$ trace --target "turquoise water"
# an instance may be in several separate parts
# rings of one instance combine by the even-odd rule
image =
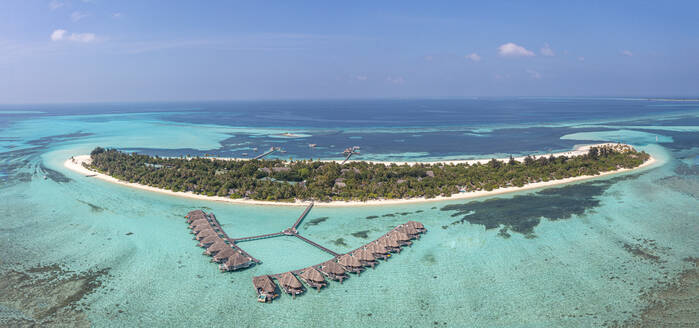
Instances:
[[[209,150],[219,148],[224,140],[231,143],[241,131],[267,133],[285,130],[271,127],[234,127],[210,123],[189,124],[166,119],[159,114],[73,114],[12,119],[1,132],[0,205],[3,215],[0,231],[0,272],[55,264],[76,273],[107,269],[108,273],[97,278],[102,284],[77,302],[92,326],[322,326],[434,326],[591,327],[631,318],[647,305],[640,295],[644,290],[670,280],[689,265],[683,258],[699,256],[697,200],[698,190],[696,158],[699,147],[695,112],[689,112],[691,124],[673,125],[661,115],[654,118],[644,115],[595,124],[587,122],[578,135],[567,132],[511,135],[513,139],[545,137],[579,143],[620,138],[658,157],[659,163],[645,171],[542,191],[531,191],[483,199],[353,208],[314,208],[298,229],[303,235],[338,252],[350,251],[408,220],[419,220],[430,230],[412,246],[380,265],[342,283],[332,282],[319,293],[311,290],[296,299],[283,295],[271,304],[257,304],[250,277],[301,268],[327,260],[329,256],[291,236],[242,243],[241,247],[264,263],[240,272],[220,273],[195,244],[182,216],[195,207],[213,211],[231,237],[277,232],[291,225],[304,208],[237,205],[172,197],[128,188],[81,176],[64,168],[62,163],[72,155],[85,154],[97,145],[126,148]],[[0,319],[21,312],[30,319],[36,304],[0,298]],[[369,159],[428,159],[436,155],[428,152],[385,152],[369,155]],[[486,149],[449,156],[486,158],[499,152]],[[308,126],[302,142],[308,144],[315,130]],[[518,228],[520,222],[536,222],[530,231]],[[485,222],[499,227],[487,230]]]

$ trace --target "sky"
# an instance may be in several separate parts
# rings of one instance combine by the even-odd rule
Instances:
[[[0,5],[0,103],[32,103],[294,99],[417,98],[525,96],[656,96],[699,97],[699,1],[306,1],[232,1],[1,0]]]

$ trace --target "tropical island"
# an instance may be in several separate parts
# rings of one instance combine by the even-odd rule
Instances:
[[[505,190],[513,191],[535,185],[547,185],[628,170],[649,164],[652,160],[650,155],[625,144],[603,144],[586,147],[582,152],[534,157],[528,156],[516,159],[511,156],[505,160],[416,163],[390,163],[353,161],[342,164],[335,161],[306,160],[286,161],[277,159],[267,160],[229,159],[194,157],[167,158],[126,152],[98,147],[79,161],[73,158],[65,163],[67,167],[71,162],[73,166],[82,165],[81,169],[102,175],[106,175],[119,181],[176,193],[233,200],[284,203],[296,203],[304,201],[335,202],[361,202],[387,200],[436,199],[471,193],[488,193],[492,191]]]

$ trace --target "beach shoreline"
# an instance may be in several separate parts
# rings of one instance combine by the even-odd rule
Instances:
[[[433,198],[387,199],[382,199],[363,201],[345,201],[315,202],[315,206],[331,207],[373,206],[396,205],[480,198],[522,191],[538,189],[589,180],[638,170],[649,167],[658,161],[651,155],[648,160],[639,166],[631,169],[624,168],[612,171],[603,172],[598,175],[588,175],[526,184],[521,187],[508,187],[485,191],[462,192],[448,196],[438,196]],[[102,173],[85,168],[82,164],[90,162],[90,155],[78,155],[67,159],[64,163],[64,167],[78,173],[112,183],[147,191],[155,192],[167,195],[209,201],[215,201],[246,205],[289,206],[306,206],[310,201],[281,202],[277,201],[266,201],[247,199],[234,199],[225,197],[200,195],[189,192],[179,192],[123,181]],[[491,159],[479,159],[477,160],[463,160],[428,162],[377,162],[365,161],[371,163],[394,164],[400,165],[405,164],[409,165],[438,163],[451,164],[464,164],[487,163]],[[540,156],[559,155],[574,156],[585,154],[590,147],[608,145],[609,143],[580,146],[571,151],[567,152],[539,155]],[[250,160],[248,159],[215,158],[210,159],[235,160]],[[518,157],[514,160],[522,161],[525,157]],[[510,159],[506,158],[498,160],[506,161]]]

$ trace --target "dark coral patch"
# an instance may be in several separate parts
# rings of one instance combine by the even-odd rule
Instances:
[[[466,222],[483,225],[487,229],[495,229],[501,227],[500,235],[506,238],[508,230],[532,236],[534,229],[540,222],[543,217],[552,220],[570,219],[574,215],[583,215],[586,211],[598,206],[601,200],[597,199],[615,183],[624,180],[639,177],[637,174],[557,188],[545,189],[532,194],[515,196],[509,199],[498,198],[481,201],[473,201],[463,204],[456,204],[444,206],[441,211],[456,211],[452,216],[462,218],[451,223],[452,226]],[[449,226],[443,226],[446,230]]]
[[[364,239],[368,238],[368,236],[369,230],[362,230],[364,231],[360,231],[356,232],[350,234],[353,236],[359,238],[364,238]]]
[[[315,226],[327,220],[330,217],[318,217],[320,218],[316,218],[309,221],[304,224],[305,227],[311,226]]]

